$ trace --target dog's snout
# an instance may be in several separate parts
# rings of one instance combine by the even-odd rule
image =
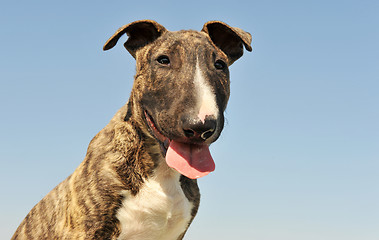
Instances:
[[[214,119],[208,119],[204,121],[206,122],[199,121],[193,122],[188,121],[184,122],[182,126],[185,137],[191,139],[204,141],[210,138],[214,133],[216,129],[217,121]]]

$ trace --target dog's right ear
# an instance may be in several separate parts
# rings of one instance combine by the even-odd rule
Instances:
[[[124,46],[135,59],[136,57],[136,51],[157,39],[163,33],[167,31],[163,26],[152,20],[143,20],[139,21],[136,21],[129,24],[125,25],[117,30],[113,36],[108,39],[103,48],[104,51],[110,49],[114,47],[121,36],[126,33],[129,38],[124,44]]]

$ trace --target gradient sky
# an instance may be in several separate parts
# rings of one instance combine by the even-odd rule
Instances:
[[[154,19],[170,30],[192,29],[199,30],[207,20],[220,20],[250,32],[253,37],[253,53],[247,53],[231,67],[231,97],[226,113],[226,125],[222,137],[210,148],[217,165],[215,172],[199,180],[202,198],[199,212],[188,232],[186,239],[207,240],[211,239],[226,240],[234,239],[261,240],[379,240],[379,1],[222,1],[61,1],[36,1],[3,1],[0,10],[1,41],[0,68],[0,186],[2,194],[0,201],[0,239],[9,239],[29,210],[55,186],[73,172],[85,156],[87,146],[92,137],[107,124],[114,114],[128,99],[135,71],[134,60],[120,44],[110,51],[102,52],[102,45],[120,26],[139,19]]]

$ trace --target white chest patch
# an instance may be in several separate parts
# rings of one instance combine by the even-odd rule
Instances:
[[[137,195],[133,196],[128,192],[123,193],[125,198],[117,214],[121,227],[121,233],[118,240],[175,240],[184,232],[188,225],[191,218],[191,213],[192,205],[185,196],[179,183],[180,174],[173,170],[163,164],[155,170],[155,177],[150,178],[145,182]]]
[[[207,115],[208,116],[212,116],[216,118],[218,117],[218,110],[216,102],[216,98],[214,93],[209,85],[206,81],[202,73],[197,59],[196,68],[196,69],[194,81],[197,92],[198,100],[197,99],[198,110],[199,108],[198,116],[202,122],[204,122]]]

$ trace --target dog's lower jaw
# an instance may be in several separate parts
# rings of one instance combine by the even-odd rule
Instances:
[[[149,131],[159,144],[163,158],[166,156],[167,150],[170,143],[170,139],[162,134],[157,128],[154,121],[149,113],[145,110],[144,111],[144,115],[146,123],[148,127]]]

